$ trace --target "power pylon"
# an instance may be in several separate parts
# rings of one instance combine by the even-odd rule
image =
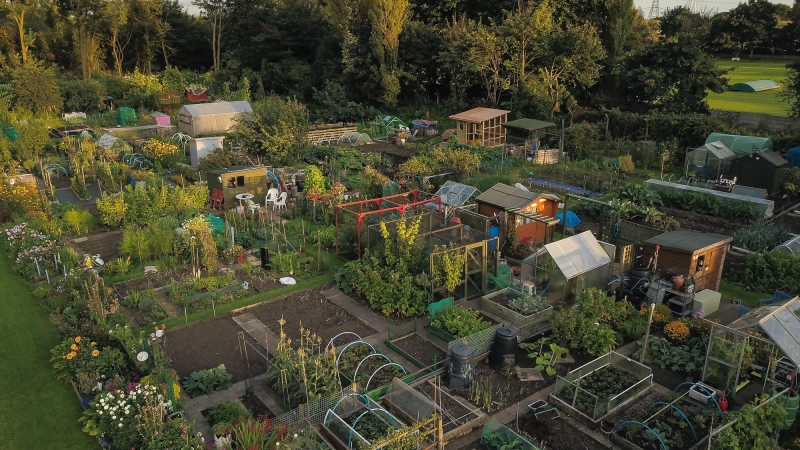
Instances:
[[[660,15],[659,0],[652,0],[652,2],[648,17],[648,19],[654,19],[659,17]]]

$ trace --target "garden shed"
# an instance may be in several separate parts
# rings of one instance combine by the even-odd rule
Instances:
[[[737,183],[745,186],[764,189],[770,194],[774,194],[781,189],[785,171],[781,170],[789,166],[789,162],[771,150],[762,150],[751,154],[734,159],[731,163],[728,175],[737,177]]]
[[[488,148],[492,148],[505,145],[506,141],[506,133],[501,126],[508,121],[508,114],[510,111],[480,107],[456,114],[449,117],[457,122],[456,133],[459,142],[463,144],[478,145],[482,145]]]
[[[246,101],[235,101],[229,102],[219,101],[213,103],[191,104],[184,105],[179,108],[177,114],[179,131],[183,132],[192,136],[200,136],[226,133],[232,130],[236,125],[236,121],[248,113],[252,113],[252,106]]]
[[[800,145],[787,151],[786,159],[791,167],[800,167]]]
[[[188,141],[190,153],[191,167],[199,167],[199,160],[207,156],[215,150],[215,149],[223,147],[224,136],[213,136],[212,137],[198,138],[192,138]]]
[[[529,191],[501,183],[497,183],[491,188],[481,194],[475,199],[477,205],[477,213],[486,217],[492,218],[504,214],[510,215],[506,221],[515,225],[516,241],[514,245],[527,239],[537,244],[552,240],[553,227],[559,222],[555,218],[559,203],[559,199],[549,194],[543,194]]]
[[[707,143],[700,147],[687,153],[684,167],[686,177],[694,176],[703,179],[719,179],[720,175],[726,175],[730,162],[737,157],[725,144],[720,141],[716,141]]]
[[[239,204],[239,201],[234,197],[238,194],[248,193],[254,195],[253,202],[260,203],[264,199],[269,188],[269,183],[266,167],[252,166],[235,166],[235,167],[211,170],[207,172],[209,194],[210,196],[214,189],[218,189],[223,192],[225,206],[229,209]]]
[[[749,136],[733,135],[718,133],[711,133],[705,141],[706,144],[718,141],[723,143],[727,147],[738,157],[750,154],[760,150],[773,150],[773,143],[771,139],[761,137]]]
[[[778,89],[781,86],[773,80],[765,79],[750,81],[746,82],[742,82],[734,84],[731,88],[732,91],[757,92],[768,90]]]
[[[557,126],[553,122],[524,118],[507,122],[502,125],[506,130],[506,142],[510,144],[521,145],[527,148],[538,149],[544,145],[543,140],[546,141],[548,136],[554,136],[556,135],[546,133],[546,129]]]
[[[555,305],[559,302],[572,303],[581,292],[591,288],[606,289],[613,269],[613,259],[616,249],[614,245],[598,241],[590,230],[549,244],[524,260],[521,270],[520,281],[524,284],[535,284],[535,292],[540,295],[546,295],[550,304]]]
[[[729,246],[733,239],[732,237],[685,229],[680,229],[653,237],[641,243],[640,247],[647,254],[653,256],[655,268],[675,268],[682,271],[686,271],[694,279],[695,293],[707,288],[718,292],[723,267]]]

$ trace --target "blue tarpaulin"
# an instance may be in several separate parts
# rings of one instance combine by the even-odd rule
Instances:
[[[569,210],[567,213],[566,225],[570,227],[575,227],[581,224],[581,221],[575,213]],[[563,213],[558,213],[555,217],[559,222],[560,224],[563,223]]]
[[[800,167],[800,147],[796,147],[791,149],[787,152],[786,159],[791,167]]]

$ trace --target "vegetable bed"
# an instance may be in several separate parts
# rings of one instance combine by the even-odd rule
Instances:
[[[385,355],[376,352],[368,345],[363,343],[344,347],[339,357],[338,368],[342,383],[345,387],[355,382],[363,389],[368,390],[373,398],[380,397],[385,393],[388,386],[395,377],[409,381],[413,380],[414,376],[408,376],[407,372]]]
[[[447,309],[433,317],[430,324],[426,329],[439,338],[446,342],[450,342],[471,335],[489,328],[493,325],[493,321],[489,318],[474,310],[456,306]]]
[[[518,330],[518,335],[523,339],[533,334],[538,325],[548,320],[552,315],[553,309],[546,297],[530,296],[522,294],[510,288],[507,288],[482,297],[480,303],[482,309],[502,319],[507,323],[515,326]]]

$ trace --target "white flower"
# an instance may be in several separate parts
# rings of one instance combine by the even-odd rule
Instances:
[[[110,409],[109,408],[109,406],[107,405],[103,405],[103,408],[106,410]]]
[[[111,420],[116,419],[116,415],[112,415],[111,417],[113,419]]]
[[[126,416],[127,415],[129,414],[129,410],[126,409],[125,412]]]
[[[295,433],[294,436],[294,438],[297,438],[298,436],[299,435]]]
[[[123,425],[122,423],[121,423],[117,426],[121,428]]]
[[[103,413],[102,409],[101,411],[100,409],[98,412],[99,415],[102,415]]]

